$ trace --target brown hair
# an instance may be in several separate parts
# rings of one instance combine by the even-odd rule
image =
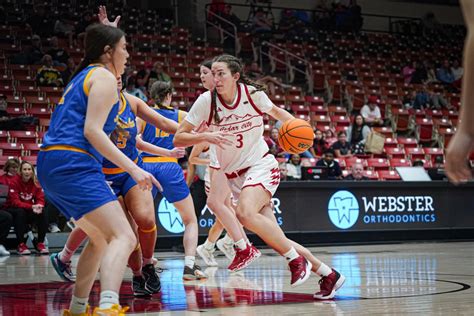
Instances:
[[[152,84],[152,85],[150,89],[150,95],[151,97],[157,105],[160,105],[165,99],[167,95],[172,93],[173,89],[172,83],[171,82],[163,81],[157,81]]]
[[[252,86],[257,89],[253,91],[249,94],[252,94],[258,91],[267,91],[267,86],[263,84],[258,83],[250,79],[245,75],[242,61],[238,58],[231,55],[224,54],[218,56],[213,59],[212,63],[220,62],[225,63],[231,72],[231,74],[239,73],[240,77],[237,83],[241,83]],[[217,92],[215,89],[211,92],[212,100],[212,104],[211,102],[212,110],[214,113],[214,120],[218,123],[221,121],[218,115],[217,110]]]
[[[18,168],[20,166],[20,162],[18,158],[11,158],[6,161],[6,162],[3,169],[5,173],[9,173],[10,169],[15,166]]]

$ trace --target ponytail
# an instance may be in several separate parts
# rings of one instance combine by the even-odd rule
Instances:
[[[211,92],[211,112],[213,112],[213,118],[215,123],[219,124],[221,121],[221,120],[218,114],[217,107],[217,93],[216,89],[213,89]],[[209,123],[211,123],[210,121]]]
[[[267,86],[264,84],[262,84],[248,78],[245,74],[241,73],[238,83],[242,83],[246,85],[252,86],[256,88],[257,89],[249,93],[252,94],[256,93],[254,92],[261,91],[266,92],[267,90]]]

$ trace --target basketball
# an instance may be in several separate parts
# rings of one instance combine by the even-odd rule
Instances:
[[[304,152],[310,148],[313,145],[314,133],[310,123],[301,119],[292,119],[287,121],[280,127],[279,132],[278,140],[279,144],[283,150],[289,153],[294,154],[299,154]]]

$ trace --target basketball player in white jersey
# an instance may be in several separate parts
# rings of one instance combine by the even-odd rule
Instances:
[[[235,56],[222,55],[215,58],[212,65],[212,71],[216,88],[203,94],[197,99],[186,118],[180,125],[174,139],[175,146],[182,147],[206,141],[216,145],[216,156],[221,169],[225,173],[234,198],[238,199],[237,210],[237,217],[244,226],[255,233],[277,252],[287,258],[291,274],[291,285],[296,286],[305,282],[309,277],[312,265],[304,256],[299,254],[295,248],[295,244],[286,237],[278,224],[265,215],[271,209],[270,201],[279,184],[280,178],[278,163],[274,157],[268,153],[268,147],[263,138],[264,125],[262,115],[266,113],[278,120],[284,122],[294,118],[291,114],[275,106],[263,91],[263,86],[249,80],[243,75],[241,62]],[[335,291],[343,284],[345,278],[333,269],[318,261],[317,273],[322,277],[320,291],[313,296],[318,299],[330,299],[335,295]],[[192,134],[193,128],[200,125],[203,120],[216,132]],[[236,248],[236,258],[240,255],[241,250]]]
[[[450,181],[457,184],[467,181],[472,178],[472,171],[469,165],[469,157],[474,149],[474,77],[474,1],[470,0],[462,0],[461,3],[466,25],[468,30],[464,48],[464,73],[462,85],[460,122],[456,133],[449,145],[447,151],[445,168]]]

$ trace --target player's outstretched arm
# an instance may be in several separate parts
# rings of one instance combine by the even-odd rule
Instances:
[[[285,110],[273,105],[272,109],[268,112],[266,113],[268,114],[279,121],[283,122],[283,123],[287,121],[287,120],[294,119],[294,118],[295,117]]]
[[[456,134],[451,141],[448,147],[445,166],[448,177],[454,183],[464,182],[471,178],[472,174],[468,164],[468,158],[471,152],[474,148],[474,59],[474,1],[470,0],[462,0],[461,3],[468,31],[465,43],[464,52],[464,73],[462,87],[460,122]]]

